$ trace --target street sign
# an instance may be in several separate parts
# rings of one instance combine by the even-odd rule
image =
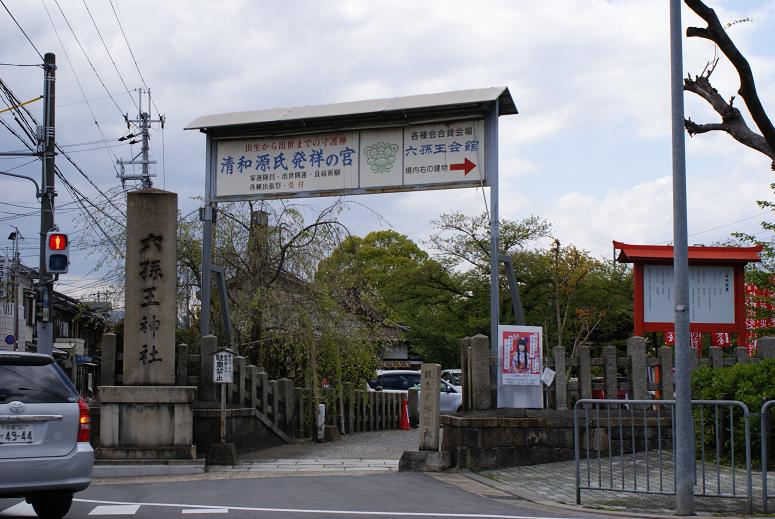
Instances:
[[[224,384],[234,383],[233,370],[233,353],[227,350],[219,350],[214,353],[213,372],[213,383]]]
[[[485,171],[485,120],[477,119],[400,127],[326,133],[316,133],[255,139],[219,140],[216,147],[215,182],[215,199],[260,199],[323,195],[328,196],[390,191],[399,191],[487,185]]]
[[[6,336],[4,340],[7,345],[12,345],[15,343],[15,339],[14,335],[10,335],[10,334]]]

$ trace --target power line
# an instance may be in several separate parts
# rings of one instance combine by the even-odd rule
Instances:
[[[129,88],[126,83],[117,66],[115,61],[108,48],[104,40],[96,22],[93,17],[91,12],[87,5],[86,0],[83,0],[84,7],[85,7],[101,41],[105,50],[108,55],[110,60],[113,65],[116,72],[124,87],[126,92],[129,93]],[[131,98],[134,104],[134,100],[130,94],[130,100]],[[139,106],[135,103],[135,105],[139,111]]]
[[[44,60],[43,56],[40,52],[27,34],[5,4],[3,0],[0,0],[0,2],[13,20],[24,35],[28,42],[29,42],[41,59],[43,62]]]
[[[112,96],[88,55],[76,34],[68,19],[64,13],[58,1],[59,0],[54,0],[55,5],[58,7],[62,17],[73,35],[76,42],[101,85],[108,95],[123,118],[124,113],[118,104]],[[43,0],[45,7],[45,1]]]

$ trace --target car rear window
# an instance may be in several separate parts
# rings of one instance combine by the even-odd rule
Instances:
[[[59,368],[54,364],[42,364],[26,365],[13,364],[9,365],[0,365],[0,404],[18,400],[25,403],[52,403],[75,402],[79,399],[71,385]]]

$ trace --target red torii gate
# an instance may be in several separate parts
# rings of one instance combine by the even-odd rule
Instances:
[[[746,329],[745,322],[744,268],[747,263],[761,261],[762,245],[750,247],[718,247],[688,246],[688,257],[690,272],[690,331],[707,333],[720,332],[737,333],[737,346],[745,346]],[[674,310],[672,302],[673,279],[672,275],[673,247],[657,245],[636,245],[613,241],[614,248],[621,251],[616,261],[634,264],[634,334],[641,337],[645,332],[666,332],[672,330]]]

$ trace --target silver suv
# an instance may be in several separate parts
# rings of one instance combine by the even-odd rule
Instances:
[[[94,453],[89,443],[90,423],[88,405],[79,395],[70,381],[49,355],[17,352],[0,352],[0,497],[24,497],[32,506],[39,517],[59,519],[68,512],[75,492],[85,489],[90,484]]]

